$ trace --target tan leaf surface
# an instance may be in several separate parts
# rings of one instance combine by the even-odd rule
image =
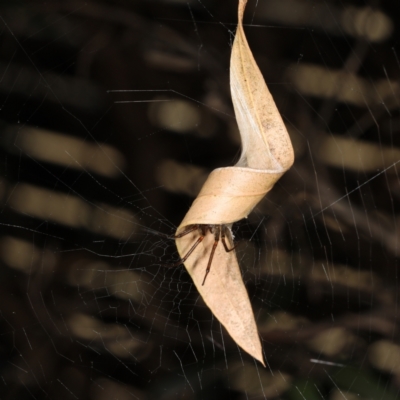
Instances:
[[[293,149],[285,126],[249,48],[242,26],[243,14],[247,0],[239,0],[238,27],[232,51],[230,75],[232,99],[242,141],[242,154],[237,166],[217,169],[212,172],[177,230],[177,234],[182,233],[189,225],[206,224],[216,225],[225,224],[229,227],[235,222],[246,217],[294,161]],[[235,252],[227,253],[221,243],[218,244],[206,282],[202,285],[210,254],[214,241],[214,235],[208,231],[207,235],[186,261],[185,265],[203,299],[218,320],[222,323],[236,343],[264,365],[261,345],[251,306],[246,289],[243,283]],[[178,239],[176,243],[180,256],[184,257],[199,237],[200,232],[196,230]],[[231,235],[227,239],[228,248],[234,246]]]

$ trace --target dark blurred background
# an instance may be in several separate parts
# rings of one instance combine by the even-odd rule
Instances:
[[[234,164],[240,152],[240,143],[229,92],[229,56],[236,26],[237,1],[181,0],[3,1],[0,6],[0,275],[0,399],[80,399],[103,400],[152,399],[397,399],[400,387],[400,351],[398,317],[399,200],[400,124],[400,17],[397,1],[250,0],[245,15],[245,29],[251,48],[290,133],[296,153],[296,163],[246,221],[234,225],[240,263],[257,322],[267,362],[266,370],[238,348],[205,306],[183,267],[169,268],[162,265],[177,259],[173,241],[157,234],[173,234],[211,169]]]

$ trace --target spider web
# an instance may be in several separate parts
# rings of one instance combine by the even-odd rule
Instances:
[[[255,362],[235,344],[201,300],[184,267],[166,268],[178,258],[173,241],[164,236],[173,234],[212,168],[234,165],[241,150],[229,92],[229,56],[236,26],[236,2],[216,2],[208,0],[14,2],[10,0],[0,6],[0,143],[1,159],[0,314],[1,340],[0,397],[6,399],[223,399],[397,399],[400,386],[400,351],[398,322],[398,286],[399,130],[399,22],[395,2],[267,0],[249,2],[244,20],[250,46],[287,125],[295,149],[296,163],[252,214],[233,226],[240,264],[263,344],[267,369]]]

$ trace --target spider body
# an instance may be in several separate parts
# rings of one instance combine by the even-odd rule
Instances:
[[[230,233],[228,225],[223,224],[219,225],[207,224],[196,224],[187,226],[186,229],[177,235],[174,236],[175,239],[180,238],[188,234],[197,230],[199,231],[199,236],[185,255],[176,263],[171,266],[177,266],[183,264],[190,256],[194,252],[197,247],[203,240],[207,234],[209,232],[214,235],[214,243],[212,247],[205,274],[202,284],[203,286],[210,271],[214,255],[217,247],[220,241],[221,241],[223,245],[226,252],[230,252],[234,250],[236,246],[229,248],[226,242],[226,238]]]

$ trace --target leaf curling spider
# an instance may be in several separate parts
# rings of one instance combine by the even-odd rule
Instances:
[[[180,233],[176,235],[172,236],[172,238],[177,239],[185,236],[193,231],[198,230],[200,235],[191,247],[183,257],[177,262],[168,266],[172,266],[170,267],[178,266],[184,263],[194,251],[197,247],[204,239],[208,231],[214,235],[214,243],[212,247],[206,270],[202,285],[203,286],[210,271],[214,255],[215,252],[220,240],[221,240],[225,250],[228,253],[234,250],[237,246],[237,244],[229,249],[226,242],[226,236],[230,234],[229,226],[225,224],[216,225],[212,224],[196,224],[194,225],[188,225],[185,230]]]

